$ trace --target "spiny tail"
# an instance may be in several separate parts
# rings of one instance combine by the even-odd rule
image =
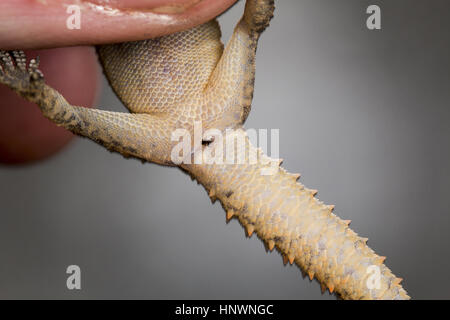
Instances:
[[[401,279],[394,276],[390,270],[383,264],[385,257],[379,256],[366,245],[367,239],[360,237],[348,227],[350,221],[342,220],[332,213],[334,206],[325,205],[314,197],[317,191],[308,189],[298,182],[300,175],[288,173],[280,167],[280,161],[273,167],[273,160],[264,155],[260,149],[255,149],[249,142],[246,134],[242,129],[234,132],[236,140],[245,139],[246,143],[235,147],[236,153],[245,155],[244,164],[220,164],[182,165],[183,169],[204,186],[213,200],[219,199],[226,211],[228,219],[237,218],[246,229],[249,236],[255,233],[263,240],[269,250],[277,248],[282,255],[285,263],[296,263],[311,280],[315,278],[320,282],[323,292],[326,288],[345,299],[410,299],[400,284]],[[258,163],[250,165],[251,153],[258,155]],[[217,144],[213,143],[204,148],[217,148]]]

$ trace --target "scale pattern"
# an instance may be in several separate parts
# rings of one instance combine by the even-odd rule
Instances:
[[[249,236],[256,233],[270,251],[276,248],[282,255],[284,263],[297,264],[310,279],[316,278],[320,282],[323,292],[327,287],[330,292],[335,292],[343,299],[410,299],[400,284],[401,279],[396,277],[383,263],[385,258],[376,254],[366,245],[367,239],[360,237],[348,227],[350,221],[342,220],[332,213],[334,206],[325,205],[315,197],[317,191],[306,188],[298,181],[300,174],[290,174],[280,167],[281,161],[265,156],[260,149],[256,149],[249,142],[245,131],[238,129],[229,136],[236,141],[247,141],[243,144],[235,143],[235,155],[242,154],[243,164],[218,164],[186,165],[182,167],[204,186],[212,200],[219,199],[227,214],[227,219],[237,218]],[[369,279],[374,273],[375,268],[379,268],[379,286]],[[257,154],[258,162],[253,165],[249,158],[249,154]],[[218,149],[214,143],[204,148]],[[214,153],[209,151],[204,154]]]
[[[198,100],[199,94],[204,90],[215,67],[223,52],[223,46],[220,40],[220,31],[217,21],[212,21],[194,28],[164,37],[140,41],[97,46],[97,51],[104,71],[113,89],[130,111],[136,113],[167,112],[191,99]]]
[[[46,85],[36,59],[28,63],[22,51],[0,51],[0,81],[25,98],[37,104],[46,118],[76,134],[86,137],[123,156],[169,166],[178,165],[172,161],[171,152],[178,141],[171,141],[171,134],[177,129],[185,129],[193,136],[194,122],[201,121],[204,130],[216,129],[223,133],[232,128],[234,136],[248,140],[242,126],[250,111],[255,77],[255,57],[258,39],[271,20],[274,8],[273,0],[247,0],[244,14],[224,50],[220,40],[220,30],[215,20],[187,31],[151,40],[102,46],[97,48],[105,73],[115,92],[132,113],[119,113],[72,106],[54,89]],[[289,173],[279,167],[280,163],[267,157],[248,143],[235,146],[234,153],[242,153],[246,161],[236,164],[181,164],[180,168],[199,181],[208,191],[212,200],[219,199],[227,213],[227,219],[237,217],[250,236],[255,232],[271,251],[275,247],[282,253],[284,262],[295,263],[312,279],[316,278],[322,286],[346,299],[409,299],[408,295],[400,284],[401,279],[394,276],[384,264],[384,258],[375,254],[366,244],[367,240],[356,235],[348,226],[349,222],[341,220],[332,213],[333,207],[325,205],[314,197],[316,191],[308,189],[298,182],[299,175]],[[194,155],[199,150],[212,152],[220,143],[219,139],[204,141],[198,146],[194,145]],[[380,270],[380,288],[368,286],[370,274],[367,269],[374,266]],[[260,160],[252,165],[249,160],[254,151]]]

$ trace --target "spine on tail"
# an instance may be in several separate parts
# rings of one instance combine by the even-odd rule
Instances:
[[[227,213],[227,219],[238,218],[250,237],[255,232],[264,242],[269,250],[277,249],[282,255],[285,263],[296,263],[310,279],[316,278],[320,282],[323,292],[326,288],[345,299],[410,299],[400,284],[401,279],[397,277],[383,264],[385,257],[379,256],[366,245],[367,239],[360,237],[348,227],[350,221],[342,220],[332,213],[334,206],[325,205],[315,197],[317,191],[308,189],[298,182],[300,175],[288,173],[280,167],[280,161],[276,163],[250,144],[244,130],[234,131],[236,141],[245,140],[244,144],[237,143],[235,147],[236,156],[242,155],[245,160],[235,164],[217,164],[185,165],[181,167],[205,187],[213,201],[219,199]],[[205,148],[216,149],[218,144],[212,143]],[[258,158],[257,163],[252,163],[251,158],[256,154]]]

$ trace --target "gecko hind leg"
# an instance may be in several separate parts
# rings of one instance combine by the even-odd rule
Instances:
[[[210,78],[205,95],[206,105],[214,106],[214,111],[219,115],[214,126],[220,128],[241,125],[245,122],[249,114],[253,97],[255,77],[255,66],[256,52],[259,38],[262,32],[268,27],[273,15],[275,7],[273,0],[246,0],[245,9],[243,16],[239,21],[217,65]],[[225,101],[221,104],[217,104],[216,101]],[[210,112],[205,112],[208,116]]]
[[[94,109],[71,105],[58,91],[45,84],[44,76],[38,68],[38,59],[31,59],[30,64],[26,66],[26,55],[21,51],[0,51],[0,83],[4,84],[26,99],[37,104],[45,117],[59,126],[63,127],[75,134],[86,137],[102,145],[111,151],[117,152],[126,157],[133,157],[143,160],[165,165],[173,165],[170,158],[171,143],[170,134],[173,121],[166,116],[155,116],[147,114],[134,114]]]

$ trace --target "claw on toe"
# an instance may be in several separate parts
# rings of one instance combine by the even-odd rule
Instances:
[[[6,51],[0,50],[0,82],[19,92],[22,91],[26,91],[31,84],[37,83],[44,78],[43,73],[38,69],[39,65],[39,56],[35,59],[31,59],[27,68],[27,59],[25,53],[17,50],[13,51]]]

